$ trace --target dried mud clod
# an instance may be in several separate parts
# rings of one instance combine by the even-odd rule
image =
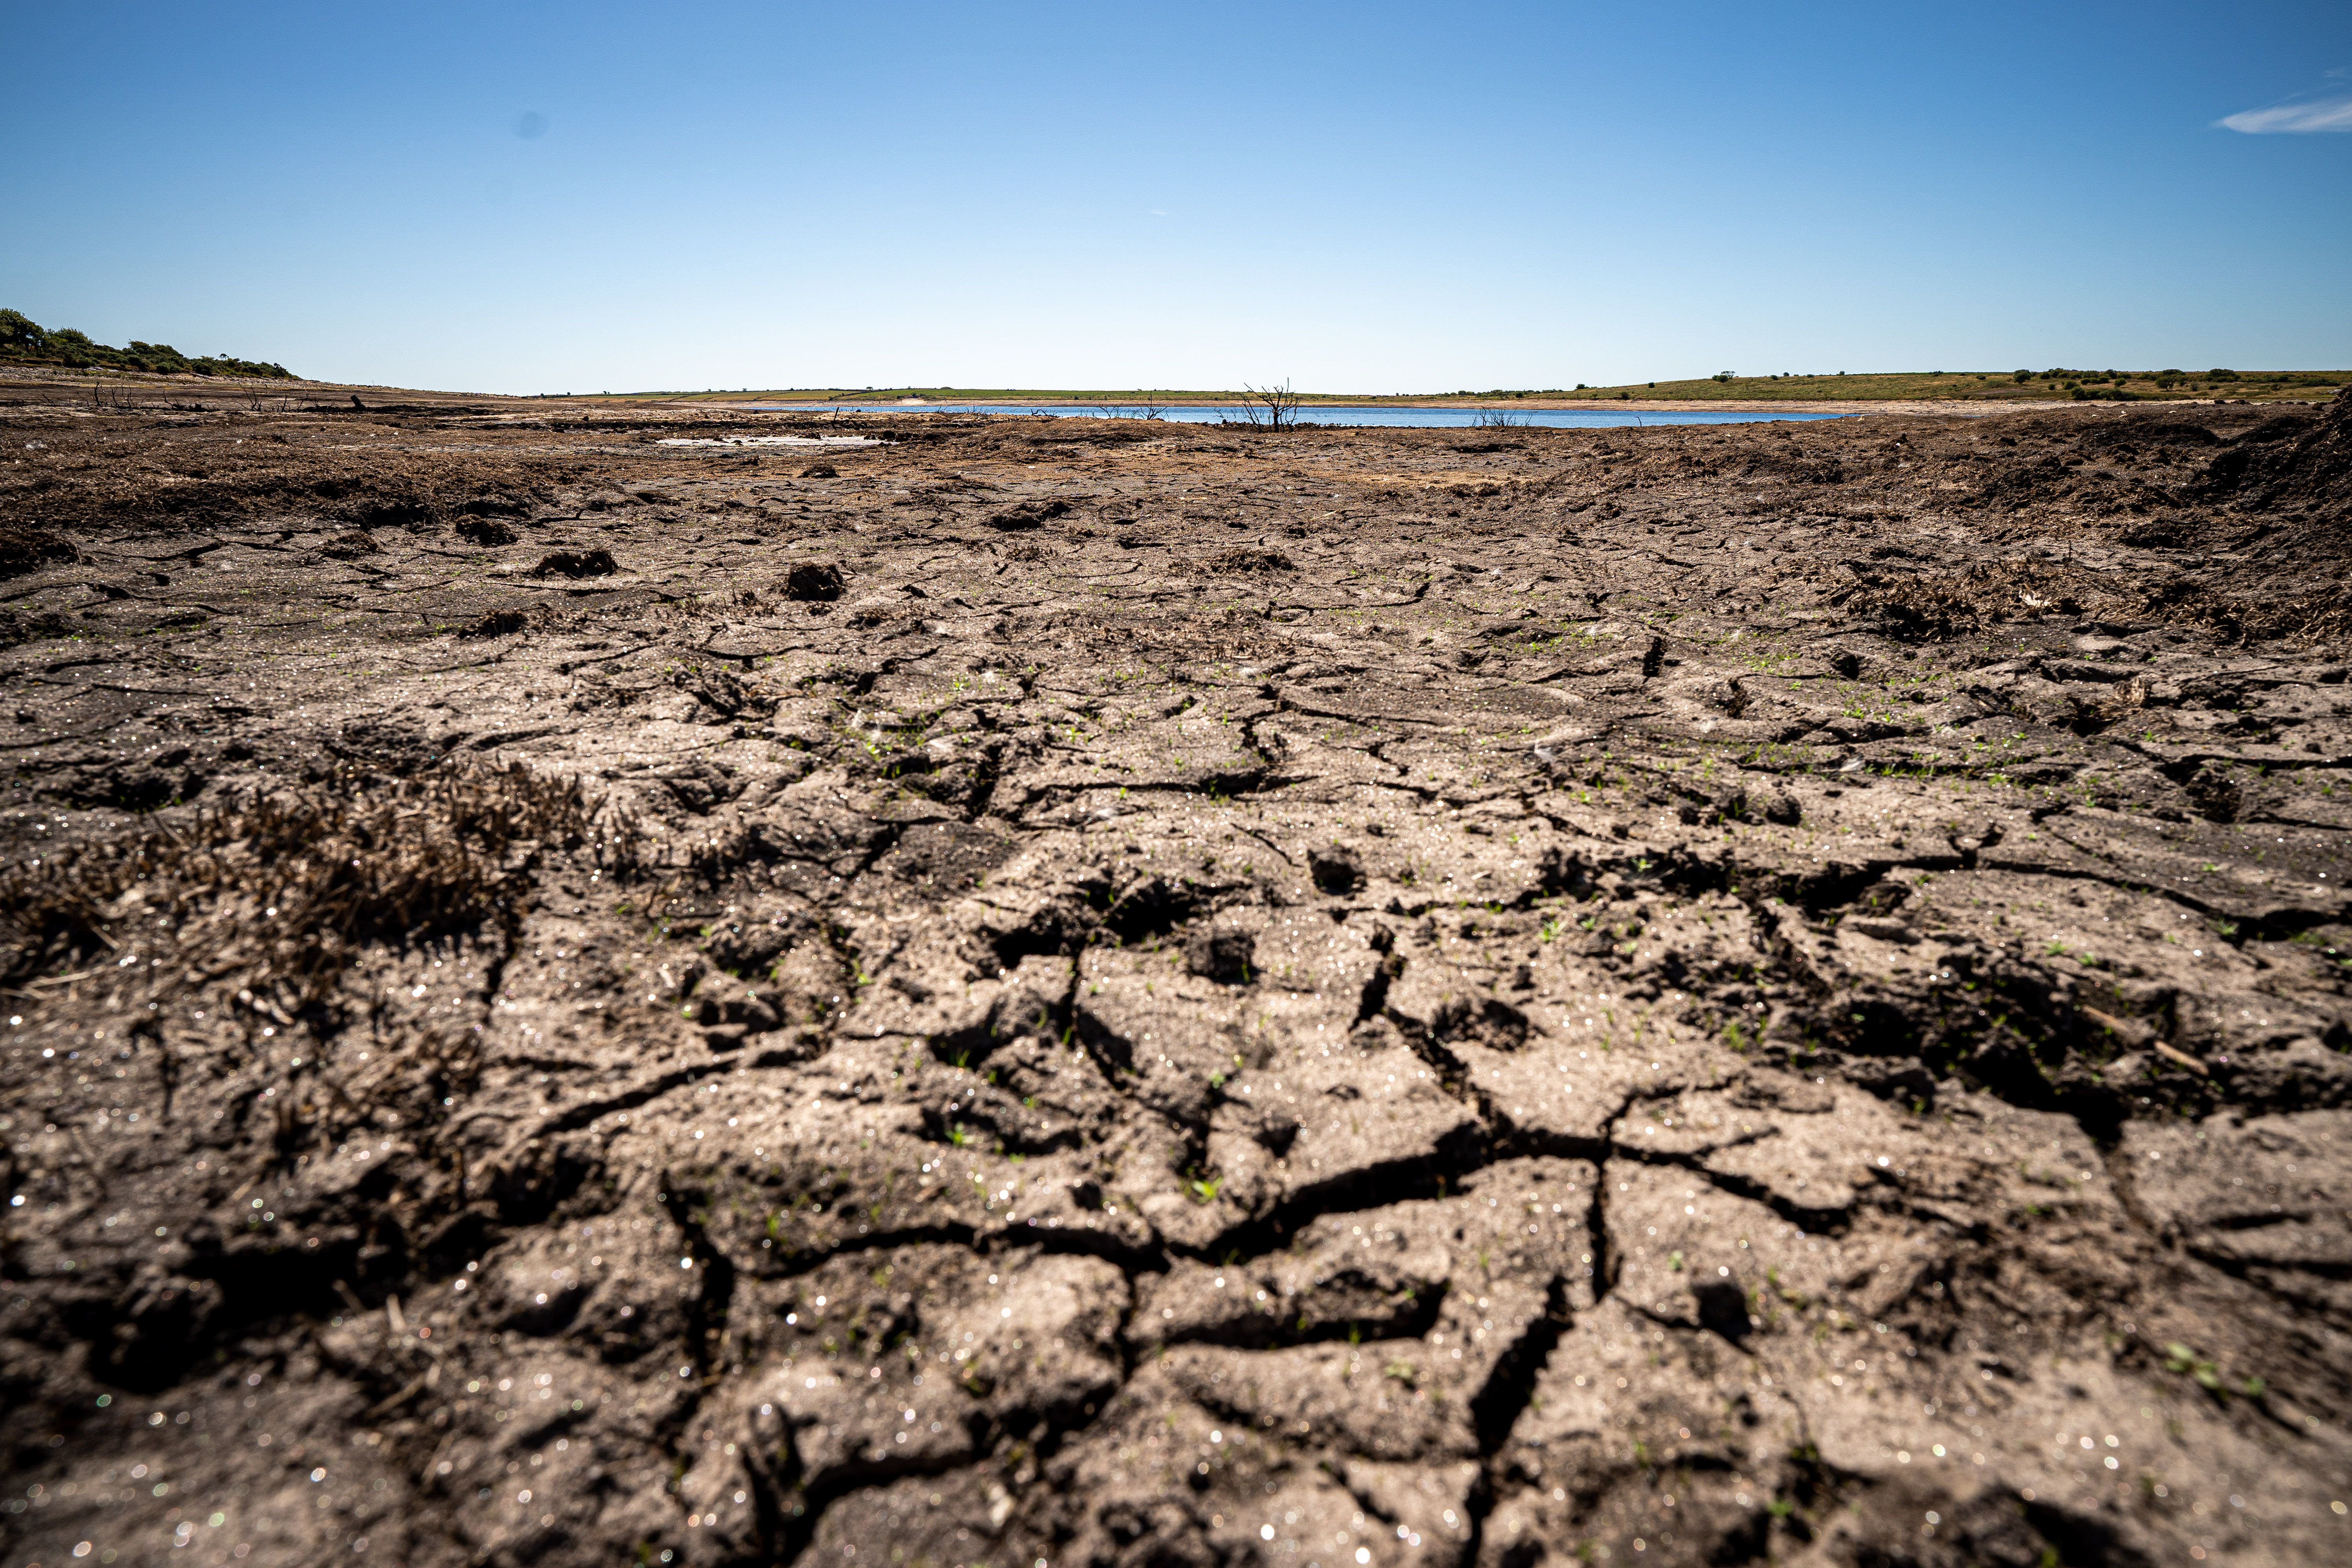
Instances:
[[[503,609],[488,612],[460,630],[459,637],[470,639],[496,638],[519,635],[529,628],[530,621],[527,612],[518,609]]]
[[[785,597],[797,601],[833,601],[840,598],[845,588],[845,577],[839,566],[830,563],[796,563],[787,572],[785,581]]]
[[[1037,529],[1049,521],[1069,515],[1076,509],[1068,499],[1056,498],[1052,500],[1028,502],[989,515],[982,520],[988,527],[1003,531],[1024,531]]]
[[[1262,549],[1234,549],[1202,559],[1193,564],[1193,569],[1206,574],[1224,575],[1288,572],[1297,569],[1290,558],[1279,551]]]
[[[520,536],[509,523],[497,517],[469,517],[463,518],[457,525],[457,532],[467,542],[485,547],[497,547],[515,542]]]
[[[561,550],[547,553],[533,570],[533,574],[539,576],[561,576],[573,579],[613,574],[620,569],[609,550],[597,548],[589,550]]]
[[[0,615],[0,735],[15,762],[1,817],[0,1368],[16,1553],[43,1563],[110,1552],[440,1563],[1543,1563],[2322,1562],[2338,1557],[2352,1322],[2339,1268],[2352,1194],[2341,437],[2347,412],[2189,407],[1610,432],[1222,431],[1148,422],[896,419],[840,484],[803,484],[709,434],[840,437],[833,424],[371,399],[234,428],[52,414],[0,489],[79,557],[34,552]],[[597,549],[538,534],[593,516]]]

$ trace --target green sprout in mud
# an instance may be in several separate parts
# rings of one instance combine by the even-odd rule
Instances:
[[[1191,1180],[1186,1186],[1187,1193],[1195,1201],[1204,1205],[1213,1204],[1217,1200],[1223,1185],[1223,1179],[1215,1177],[1204,1177]]]
[[[2267,1392],[2267,1384],[2261,1377],[2247,1376],[2234,1390],[2225,1384],[2215,1363],[2198,1355],[2189,1346],[2175,1342],[2166,1345],[2166,1363],[2168,1371],[2189,1377],[2201,1387],[2225,1399],[2234,1393],[2254,1399],[2263,1398]]]

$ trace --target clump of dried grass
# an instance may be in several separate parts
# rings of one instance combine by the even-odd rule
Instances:
[[[1870,581],[1832,599],[1874,615],[1886,635],[1906,640],[1945,640],[1974,633],[1997,623],[2032,618],[2047,612],[2187,626],[2226,646],[2275,640],[2309,647],[2335,647],[2352,638],[2352,611],[2336,592],[2277,595],[2231,592],[2210,584],[2179,577],[2152,586],[2116,585],[2075,567],[2030,562],[2004,562],[1976,566],[1966,571]]]
[[[1978,565],[1958,573],[1872,578],[1832,599],[1874,615],[1887,635],[1906,640],[1941,640],[1971,633],[1990,624],[2033,617],[2048,610],[2079,615],[2084,609],[2079,574],[2038,563],[2012,561]]]
[[[238,973],[248,986],[287,990],[293,1007],[313,1002],[361,949],[372,943],[407,944],[502,921],[528,897],[528,873],[547,852],[585,849],[606,860],[626,854],[626,846],[601,844],[578,782],[548,778],[520,766],[443,773],[354,790],[311,789],[261,795],[146,823],[130,834],[85,841],[0,873],[0,976],[12,985],[159,940],[193,973]]]
[[[1213,555],[1186,562],[1182,569],[1198,574],[1210,575],[1247,574],[1294,571],[1295,563],[1283,552],[1269,549],[1244,547],[1227,550]]]

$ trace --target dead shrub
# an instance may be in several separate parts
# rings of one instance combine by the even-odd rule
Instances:
[[[1990,623],[2023,619],[2050,611],[2071,615],[2083,614],[2081,574],[2033,562],[2005,562],[1977,566],[1961,573],[1887,577],[1874,575],[1833,600],[1875,615],[1886,635],[1906,641],[1943,640],[1969,634]]]
[[[0,873],[0,975],[12,984],[111,955],[162,946],[190,970],[238,974],[253,991],[278,990],[289,1011],[314,1002],[360,950],[371,944],[407,944],[495,923],[520,909],[531,868],[545,852],[592,844],[591,811],[577,782],[545,778],[520,767],[440,773],[366,790],[320,788],[257,796],[67,847]],[[618,868],[620,850],[601,853]]]
[[[2340,594],[2330,591],[2273,597],[2229,595],[2200,584],[2175,583],[2140,595],[2132,607],[2143,617],[2189,625],[2227,645],[2277,640],[2311,647],[2333,647],[2352,640],[2352,611]]]

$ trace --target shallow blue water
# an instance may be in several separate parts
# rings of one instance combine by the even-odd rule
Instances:
[[[1627,410],[1504,410],[1514,425],[1551,427],[1616,427],[1832,419],[1853,416],[1808,412]],[[1460,428],[1476,426],[1484,410],[1463,407],[1413,407],[1385,405],[1330,405],[1299,409],[1302,422],[1324,426]],[[762,411],[853,411],[895,413],[982,413],[1003,415],[1046,415],[1064,417],[1140,417],[1140,409],[1088,405],[1037,405],[928,404],[920,405],[740,403],[730,407]],[[1237,408],[1192,405],[1166,408],[1159,417],[1171,423],[1243,423]]]

